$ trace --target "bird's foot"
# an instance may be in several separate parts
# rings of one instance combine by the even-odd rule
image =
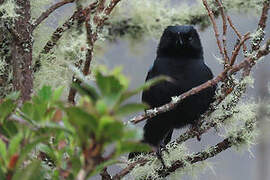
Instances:
[[[198,141],[201,141],[201,135],[198,130],[199,129],[197,124],[193,125],[192,125],[191,129],[195,134]]]
[[[164,160],[162,156],[162,151],[164,151],[169,154],[169,152],[167,148],[166,147],[165,143],[163,142],[161,142],[158,147],[158,148],[156,152],[157,157],[161,162],[164,169],[166,169],[165,161]]]

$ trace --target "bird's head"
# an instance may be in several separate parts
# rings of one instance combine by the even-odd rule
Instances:
[[[178,25],[176,26],[168,26],[164,31],[162,36],[158,47],[157,54],[161,56],[163,55],[168,56],[186,56],[188,57],[201,56],[203,55],[203,51],[200,39],[198,34],[196,30],[193,26],[185,25]]]

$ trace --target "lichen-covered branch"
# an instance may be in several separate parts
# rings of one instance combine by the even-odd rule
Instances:
[[[225,139],[221,142],[213,146],[206,150],[187,157],[186,160],[187,161],[191,164],[192,164],[203,161],[210,158],[215,156],[220,153],[233,146],[234,145],[241,144],[242,142],[242,135],[246,133],[252,133],[255,127],[255,121],[253,121],[246,123],[246,124],[241,130],[236,133],[238,135],[236,136],[231,136]],[[180,161],[177,161],[174,163],[169,167],[164,169],[158,170],[158,173],[160,177],[165,177],[169,175],[173,172],[180,168],[184,168],[185,166],[185,164],[184,163]]]
[[[253,39],[252,46],[252,50],[255,51],[259,49],[260,48],[260,44],[263,40],[264,34],[264,30],[266,26],[266,22],[268,17],[268,11],[270,7],[270,1],[268,0],[264,0],[263,5],[263,7],[260,19],[258,25],[257,31],[261,31],[261,36],[257,36],[259,37]]]
[[[175,159],[175,160],[170,166],[164,167],[160,166],[156,167],[155,172],[151,172],[151,174],[144,174],[146,179],[156,179],[157,177],[162,178],[160,177],[165,177],[176,171],[180,171],[178,170],[181,169],[185,168],[185,166],[194,164],[205,160],[213,157],[229,148],[233,146],[237,146],[245,141],[243,138],[243,135],[248,134],[252,134],[255,128],[256,124],[255,118],[251,120],[246,122],[243,127],[234,132],[235,135],[232,135],[226,138],[221,142],[215,145],[210,147],[203,151],[182,157],[181,158],[180,160]],[[144,158],[144,155],[137,160],[128,164],[128,166],[115,175],[112,179],[115,180],[119,180],[128,174],[135,168],[143,168],[143,166],[147,163],[155,161],[154,159],[150,159]],[[149,171],[151,171],[150,168]],[[147,155],[150,156],[152,155]],[[153,174],[152,176],[150,175]]]
[[[95,2],[91,4],[86,8],[82,10],[83,9],[80,9],[74,12],[72,16],[62,25],[55,30],[52,35],[50,39],[46,44],[41,52],[41,54],[47,54],[52,50],[63,35],[64,33],[65,32],[73,26],[76,21],[78,21],[78,23],[81,23],[85,21],[85,14],[87,14],[89,13],[95,8],[96,2]],[[36,72],[40,69],[41,65],[40,58],[39,60],[35,62],[34,69],[33,67],[35,73]]]

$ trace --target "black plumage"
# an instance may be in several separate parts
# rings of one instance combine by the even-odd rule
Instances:
[[[209,68],[204,62],[203,55],[203,50],[199,36],[196,30],[193,26],[168,26],[164,31],[157,50],[157,56],[152,67],[147,74],[146,81],[155,77],[162,75],[169,76],[172,80],[172,82],[163,82],[151,87],[149,90],[143,92],[142,97],[142,101],[147,104],[152,108],[158,107],[171,101],[171,97],[179,95],[213,78],[213,74]],[[208,109],[211,102],[213,102],[216,87],[210,87],[194,95],[190,96],[185,99],[173,110],[159,115],[150,119],[148,119],[144,127],[144,137],[143,142],[147,143],[158,148],[158,150],[166,145],[171,139],[174,128],[181,128],[187,125],[195,125],[199,117]],[[134,154],[130,154],[129,158],[135,155]]]

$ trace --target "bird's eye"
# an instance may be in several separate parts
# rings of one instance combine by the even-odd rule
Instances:
[[[188,41],[192,41],[193,39],[193,37],[191,35],[189,38],[188,36]]]

